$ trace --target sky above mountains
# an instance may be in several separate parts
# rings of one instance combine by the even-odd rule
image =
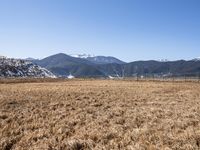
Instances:
[[[84,53],[98,55],[114,56],[126,61],[157,59],[167,59],[171,60],[182,59],[191,59],[200,56],[200,0],[110,0],[0,0],[0,55],[5,55],[11,57],[23,58],[27,57],[42,58],[56,53],[79,54]]]

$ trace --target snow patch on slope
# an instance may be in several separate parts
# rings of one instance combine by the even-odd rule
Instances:
[[[193,61],[200,61],[200,57],[196,57],[198,58],[193,59]]]
[[[19,59],[8,58],[4,57],[0,57],[0,77],[27,77],[44,78],[56,78],[56,76],[52,73],[46,69],[32,63],[31,62]]]
[[[72,54],[69,56],[77,58],[85,58],[85,59],[89,57],[96,57],[94,55],[86,54]]]

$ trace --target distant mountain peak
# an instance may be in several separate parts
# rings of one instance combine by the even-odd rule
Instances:
[[[200,57],[196,57],[198,58],[191,59],[194,61],[200,61]]]
[[[118,64],[122,64],[126,63],[114,57],[110,56],[97,56],[89,54],[70,54],[69,56],[77,58],[85,59],[95,64],[110,64],[114,63]]]
[[[95,57],[95,55],[87,54],[70,54],[71,57],[80,58],[85,58],[85,59],[89,57]]]
[[[122,64],[126,63],[122,61],[117,58],[110,56],[97,56],[93,57],[89,57],[86,59],[94,63],[99,64]]]
[[[156,61],[163,62],[168,62],[170,60],[166,59],[159,59]]]

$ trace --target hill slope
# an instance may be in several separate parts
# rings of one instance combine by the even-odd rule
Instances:
[[[14,59],[2,57],[0,59],[0,77],[33,77],[56,78],[56,76],[52,73],[46,69],[27,61],[22,60],[18,59]]]
[[[55,74],[59,76],[63,76],[65,77],[71,74],[74,76],[79,77],[95,77],[104,76],[104,75],[101,71],[97,69],[93,63],[87,60],[79,58],[72,57],[68,55],[62,53],[58,53],[60,54],[53,55],[43,59],[34,61],[33,62],[41,66],[46,68]]]
[[[87,60],[86,58],[82,58],[72,57],[65,54],[60,53],[46,58],[41,60],[34,60],[35,63],[41,66],[46,68],[55,74],[59,76],[67,76],[71,74],[76,77],[106,77],[110,76],[119,77],[130,77],[138,75],[153,76],[153,75],[158,76],[196,76],[200,74],[200,61],[195,60],[187,61],[183,60],[175,61],[163,61],[165,62],[151,60],[149,61],[137,61],[129,63],[106,63],[106,64],[98,62],[99,63],[91,61],[93,60]],[[95,59],[92,57],[88,57],[88,58]]]
[[[200,62],[195,61],[191,61],[179,60],[177,61],[164,62],[152,61],[143,61],[133,62],[125,65],[126,74],[127,76],[131,76],[131,74],[135,74],[136,73],[142,75],[148,74],[151,75],[153,74],[158,75],[163,75],[182,76],[195,76],[199,74],[200,72]]]

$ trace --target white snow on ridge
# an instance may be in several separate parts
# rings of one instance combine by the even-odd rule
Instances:
[[[0,57],[0,77],[25,77],[42,78],[56,78],[56,76],[52,73],[46,69],[32,63],[31,62],[19,59],[15,59],[11,58]]]
[[[82,58],[95,57],[95,55],[85,54],[72,54],[69,56],[77,58]]]
[[[198,58],[193,59],[193,61],[200,61],[200,57],[196,57]]]
[[[163,62],[168,62],[170,60],[166,59],[159,59],[156,61]]]

